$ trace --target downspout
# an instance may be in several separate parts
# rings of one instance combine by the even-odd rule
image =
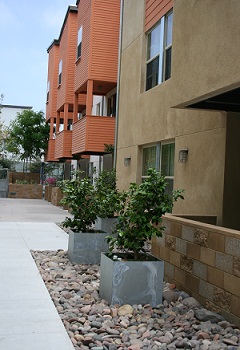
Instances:
[[[124,0],[121,0],[120,13],[120,19],[119,38],[118,58],[118,64],[117,83],[117,88],[116,107],[115,127],[114,152],[113,167],[113,169],[116,169],[117,155],[118,132],[119,110],[119,101],[120,85],[121,65],[121,61],[122,41],[123,21],[123,20]]]

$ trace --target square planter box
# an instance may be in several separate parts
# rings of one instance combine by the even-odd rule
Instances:
[[[105,232],[77,232],[69,231],[68,252],[68,257],[72,263],[85,264],[100,264],[101,256],[101,252],[108,252],[108,245],[104,238],[109,234]]]
[[[101,230],[106,232],[110,234],[114,231],[118,222],[118,217],[108,218],[103,218],[97,217],[97,219],[95,221],[95,229],[97,230]]]
[[[151,261],[119,261],[113,260],[103,253],[101,254],[100,275],[100,297],[106,300],[110,305],[117,304],[121,305],[126,304],[134,305],[135,304],[149,304],[154,307],[155,306],[162,303],[163,282],[164,270],[164,262],[158,259]]]

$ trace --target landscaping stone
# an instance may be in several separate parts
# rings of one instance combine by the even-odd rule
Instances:
[[[193,298],[187,294],[176,290],[174,285],[164,283],[164,293],[168,291],[173,298],[164,301],[155,307],[148,305],[110,305],[104,300],[99,297],[99,265],[82,265],[72,264],[67,257],[66,251],[31,251],[43,279],[70,338],[76,350],[90,349],[95,350],[157,350],[162,349],[166,350],[177,349],[214,350],[240,350],[240,329],[227,321],[221,316],[205,309]]]

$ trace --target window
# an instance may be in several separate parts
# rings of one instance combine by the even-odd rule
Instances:
[[[58,84],[61,85],[62,79],[62,59],[59,63],[59,71],[58,80]]]
[[[175,142],[162,142],[164,143],[159,143],[143,148],[142,169],[142,179],[147,176],[148,169],[153,168],[157,170],[160,170],[162,175],[167,179],[168,184],[166,188],[166,193],[171,194],[173,189],[174,173],[174,164],[175,146]]]
[[[147,40],[147,56],[146,79],[146,90],[150,89],[164,81],[170,78],[171,74],[171,67],[172,45],[172,27],[173,13],[171,12],[166,15],[167,16],[162,17],[159,23],[148,33]]]
[[[116,116],[116,94],[114,94],[108,98],[107,114],[109,116]]]
[[[48,81],[47,86],[47,103],[49,100],[50,86],[50,81]]]
[[[81,58],[82,48],[82,26],[81,26],[78,32],[78,37],[77,52],[77,60],[80,56]]]

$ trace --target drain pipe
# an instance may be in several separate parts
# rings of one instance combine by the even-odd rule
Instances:
[[[115,131],[114,148],[114,152],[113,167],[116,171],[117,153],[118,133],[119,110],[119,101],[120,85],[121,65],[121,58],[122,44],[122,40],[123,20],[123,16],[124,4],[124,0],[121,0],[120,13],[120,19],[119,38],[118,57],[118,64],[117,83],[117,89],[116,108],[115,127]]]

